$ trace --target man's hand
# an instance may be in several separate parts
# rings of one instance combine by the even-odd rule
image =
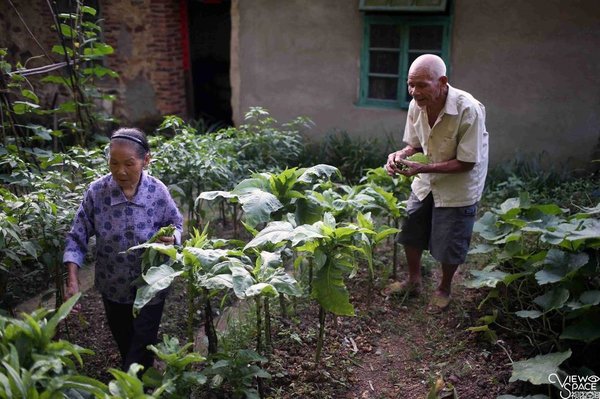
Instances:
[[[389,154],[387,162],[384,167],[389,176],[393,176],[401,172],[401,170],[398,166],[403,159],[408,155],[402,150],[393,153]]]
[[[404,159],[400,159],[398,163],[405,166],[402,168],[398,168],[398,173],[408,177],[421,173],[425,171],[425,168],[429,165],[418,162],[414,162]]]

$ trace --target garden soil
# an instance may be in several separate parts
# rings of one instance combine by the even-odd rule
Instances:
[[[319,365],[315,363],[316,340],[318,333],[318,307],[306,299],[289,305],[287,317],[274,316],[272,332],[273,347],[266,355],[269,360],[265,367],[273,377],[266,383],[265,398],[332,398],[336,399],[403,398],[495,398],[501,394],[522,394],[523,385],[508,383],[511,371],[510,358],[517,360],[530,355],[515,342],[511,342],[499,332],[500,341],[493,344],[480,335],[469,331],[483,314],[476,308],[483,298],[482,293],[464,288],[462,284],[465,272],[459,272],[455,280],[455,290],[450,308],[442,314],[431,315],[426,312],[428,297],[434,289],[437,273],[434,268],[433,274],[426,279],[426,291],[419,298],[385,297],[378,292],[389,280],[376,280],[371,284],[365,272],[348,281],[348,286],[356,313],[355,317],[335,317],[327,314],[324,351]],[[85,356],[82,373],[106,382],[112,378],[106,370],[119,365],[119,357],[105,320],[101,298],[95,289],[89,288],[81,298],[82,310],[79,315],[70,315],[62,333],[64,338],[92,350],[95,354]],[[187,300],[184,285],[179,282],[168,298],[160,333],[178,337],[182,343],[186,341]],[[197,393],[198,398],[227,398],[226,393]],[[272,313],[280,314],[279,307],[272,301]],[[194,329],[201,331],[203,326],[197,325]],[[243,317],[236,315],[235,319],[244,321]],[[248,319],[248,326],[255,322]],[[427,396],[432,392],[438,392],[433,396]]]

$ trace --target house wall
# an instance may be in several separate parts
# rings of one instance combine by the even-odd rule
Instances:
[[[600,142],[600,76],[597,72],[600,64],[600,9],[596,0],[531,0],[518,2],[511,0],[455,0],[451,48],[450,83],[471,93],[486,105],[492,165],[520,155],[543,153],[547,163],[570,162],[570,166],[588,166]],[[360,107],[354,105],[358,98],[362,20],[356,0],[305,1],[301,0],[237,0],[232,5],[234,39],[232,48],[239,49],[232,57],[233,113],[236,124],[242,122],[244,112],[251,106],[264,106],[278,120],[287,121],[301,114],[310,117],[316,124],[312,134],[321,134],[334,129],[343,129],[354,135],[384,137],[392,133],[399,140],[404,127],[406,111]]]
[[[51,64],[53,58],[58,62],[58,56],[51,54],[50,50],[53,45],[58,43],[58,38],[56,34],[51,32],[50,28],[53,24],[52,15],[46,2],[30,2],[26,0],[0,0],[0,48],[5,48],[7,52],[6,60],[13,66],[19,64],[26,68],[35,68]],[[36,77],[30,77],[29,80],[41,101],[45,103],[52,103],[55,91],[45,90]],[[24,25],[20,18],[26,21]]]
[[[147,123],[151,125],[160,120],[162,115],[171,114],[186,115],[186,102],[180,22],[180,0],[102,0],[102,16],[104,20],[105,41],[115,48],[115,54],[107,58],[108,66],[120,73],[116,87],[118,98],[115,108],[116,116],[131,123],[143,124]]]
[[[187,111],[183,60],[180,6],[181,0],[99,0],[100,15],[104,41],[115,49],[115,54],[105,57],[105,64],[120,74],[117,79],[108,79],[100,83],[103,90],[117,95],[117,100],[110,104],[109,112],[116,116],[122,124],[132,124],[143,127],[152,127],[162,120],[161,115],[174,114],[185,116]],[[59,43],[59,38],[52,29],[53,21],[47,3],[42,1],[12,0],[14,9],[7,0],[0,0],[0,47],[8,48],[8,59],[13,63],[18,61],[30,68],[50,64],[49,57],[38,57],[46,53],[56,61],[62,61],[59,56],[50,52],[53,45]],[[35,89],[44,105],[51,104],[55,90],[47,86]],[[35,42],[17,15],[17,10],[40,44]],[[30,79],[35,84],[38,76]]]

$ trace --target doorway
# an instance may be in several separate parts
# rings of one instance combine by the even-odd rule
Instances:
[[[189,4],[189,30],[190,52],[193,92],[193,119],[202,120],[207,130],[215,130],[219,128],[232,125],[231,89],[230,80],[231,7],[231,0],[192,0]]]

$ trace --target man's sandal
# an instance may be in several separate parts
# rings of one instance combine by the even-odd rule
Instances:
[[[442,295],[435,291],[430,300],[429,304],[427,308],[427,314],[438,314],[443,312],[448,309],[451,301],[451,297]]]
[[[396,281],[390,284],[389,284],[381,291],[381,295],[387,297],[394,295],[401,295],[416,296],[420,295],[422,289],[421,284],[417,284],[407,281]]]

